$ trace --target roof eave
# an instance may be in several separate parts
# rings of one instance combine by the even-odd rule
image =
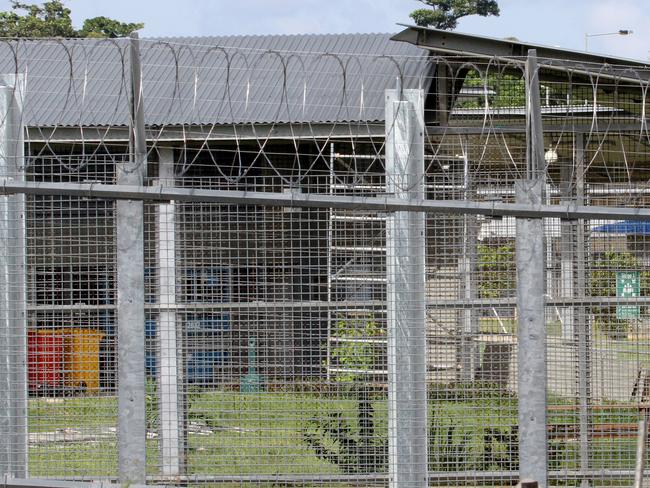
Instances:
[[[522,42],[514,40],[493,38],[416,26],[401,24],[405,29],[393,36],[391,40],[409,43],[431,51],[474,57],[497,58],[512,60],[526,56],[530,49],[537,50],[537,58],[560,59],[567,62],[579,64],[591,64],[649,68],[648,63],[636,60],[606,56],[596,54]]]

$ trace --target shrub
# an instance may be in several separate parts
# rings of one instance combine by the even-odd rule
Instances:
[[[506,244],[498,246],[492,245],[479,244],[478,249],[478,258],[479,292],[481,298],[502,298],[512,296],[516,286],[515,248],[513,244]]]

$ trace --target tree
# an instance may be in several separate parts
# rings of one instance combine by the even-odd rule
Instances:
[[[444,30],[452,30],[456,28],[458,20],[463,17],[472,15],[489,16],[498,16],[500,13],[497,0],[418,0],[422,3],[432,8],[424,8],[413,11],[410,16],[418,26],[429,27],[433,27]]]
[[[144,23],[124,23],[102,16],[84,20],[82,29],[78,31],[79,37],[106,37],[111,38],[124,37],[128,36],[131,32],[144,28]]]
[[[84,20],[82,29],[76,30],[72,24],[71,10],[66,7],[62,1],[56,0],[45,1],[42,5],[21,3],[17,0],[11,0],[11,11],[0,12],[0,37],[27,37],[31,38],[52,37],[70,38],[75,37],[124,37],[136,30],[143,28],[144,24],[140,23],[124,23],[102,16]]]

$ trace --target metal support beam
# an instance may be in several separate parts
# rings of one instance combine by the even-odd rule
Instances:
[[[391,40],[408,42],[438,54],[448,53],[454,56],[466,56],[472,59],[483,58],[492,62],[498,60],[501,66],[523,64],[522,56],[530,50],[539,50],[540,62],[546,71],[570,72],[574,77],[580,73],[589,76],[598,76],[602,79],[616,80],[620,85],[631,83],[641,92],[642,82],[630,74],[630,65],[643,70],[646,63],[588,53],[574,52],[563,49],[523,43],[519,41],[498,39],[454,32],[431,29],[424,27],[408,26],[405,30],[393,36]],[[604,73],[599,69],[600,64],[613,67]]]
[[[567,299],[573,299],[575,290],[574,283],[575,278],[574,271],[577,267],[576,259],[575,238],[577,227],[577,221],[563,219],[560,223],[560,278],[559,297]],[[561,204],[565,205],[570,204],[573,200],[573,164],[562,164],[560,171],[560,182]],[[564,341],[572,344],[575,338],[574,321],[575,318],[574,307],[570,306],[560,309],[561,325],[561,335]]]
[[[385,474],[372,473],[352,474],[327,474],[319,473],[315,474],[218,475],[206,475],[194,474],[181,476],[173,480],[175,483],[186,482],[194,485],[205,484],[258,484],[290,486],[321,485],[327,483],[334,485],[345,483],[349,485],[385,485],[389,477]],[[467,480],[491,486],[509,484],[515,485],[519,478],[519,472],[510,470],[484,471],[472,470],[468,471],[429,471],[429,486],[452,486],[464,483],[467,484]],[[566,469],[549,471],[549,480],[554,481],[579,480],[585,477],[599,481],[608,480],[620,482],[616,486],[621,485],[621,481],[626,482],[625,486],[631,485],[635,475],[635,469],[599,469],[590,469],[586,474],[574,469]],[[3,488],[84,488],[77,483],[84,483],[85,478],[81,476],[71,476],[61,479],[36,479],[18,480],[10,478],[3,483]],[[89,488],[97,488],[97,483],[102,484],[102,488],[119,488],[123,485],[109,485],[115,481],[108,477],[93,477],[94,483]],[[148,477],[149,482],[170,483],[169,478],[158,475]],[[650,469],[644,471],[644,477],[650,477]],[[129,488],[140,488],[146,485],[129,485]],[[147,484],[146,488],[158,488],[158,486]]]
[[[25,479],[5,478],[2,482],[2,488],[99,488],[97,487],[106,488],[167,488],[166,485],[145,484],[135,484],[125,485],[109,482],[111,481],[73,481],[45,478],[31,478]]]
[[[176,242],[175,205],[174,201],[157,206],[157,235],[156,242],[158,273],[158,303],[163,307],[159,313],[157,330],[159,351],[158,384],[160,428],[161,471],[164,476],[177,476],[181,474],[184,437],[182,433],[183,418],[182,413],[182,396],[179,386],[179,374],[182,369],[178,356],[177,314],[173,307],[176,303]],[[160,184],[164,186],[174,186],[174,160],[173,149],[159,149],[159,172]]]
[[[144,116],[144,103],[142,85],[142,73],[140,52],[139,39],[137,32],[133,32],[130,36],[130,63],[131,85],[131,105],[130,142],[135,164],[139,164],[139,170],[145,179],[147,175],[147,147],[146,130]]]
[[[449,97],[451,82],[451,74],[449,68],[442,59],[436,65],[436,105],[437,114],[436,119],[438,122],[439,126],[445,127],[448,125],[450,109]]]
[[[527,218],[593,219],[650,221],[650,208],[638,207],[615,207],[573,204],[561,205],[506,203],[490,201],[440,200],[404,200],[390,196],[365,197],[337,194],[260,192],[187,188],[167,188],[159,186],[145,186],[133,184],[57,183],[27,182],[0,182],[0,195],[21,193],[35,195],[79,196],[86,198],[97,198],[123,200],[202,202],[210,203],[292,207],[299,208],[328,208],[362,210],[381,212],[408,211],[454,215],[464,215],[507,216]]]
[[[587,307],[579,305],[574,312],[578,362],[579,435],[580,448],[579,453],[579,464],[581,472],[588,472],[590,468],[590,419],[591,383],[591,335]],[[586,248],[588,244],[585,238],[586,225],[584,220],[579,219],[576,226],[576,299],[585,300],[587,283],[586,270]],[[576,204],[585,205],[585,142],[583,133],[576,133],[574,144],[574,164],[576,175]],[[589,485],[585,477],[582,483],[583,487]]]
[[[518,334],[518,374],[520,473],[521,479],[537,480],[542,488],[547,487],[546,386],[546,337],[544,313],[544,261],[545,261],[543,219],[528,219],[518,218],[516,224],[516,258],[517,280]],[[543,189],[542,179],[536,180],[523,180],[516,182],[516,201],[534,203],[541,200]]]
[[[117,254],[117,312],[118,334],[118,463],[120,482],[127,484],[145,482],[146,453],[145,449],[146,431],[145,409],[144,278],[144,210],[142,201],[120,200],[116,202]],[[137,35],[132,35],[131,45],[132,95],[133,110],[132,115],[132,162],[117,164],[117,185],[143,185],[146,168],[146,144],[144,140],[144,121],[141,115],[142,106],[140,78],[139,48]]]
[[[644,474],[647,447],[648,433],[648,424],[650,420],[650,410],[646,407],[639,410],[638,432],[637,436],[636,457],[635,471],[634,488],[643,488]],[[639,402],[647,402],[648,380],[648,371],[642,368],[639,372],[638,380]]]
[[[425,214],[421,212],[400,212],[389,214],[386,225],[388,370],[389,487],[394,488],[424,488],[428,486],[426,362],[425,258]],[[399,200],[422,200],[424,196],[424,94],[422,90],[387,90],[386,95],[386,169],[387,191]]]
[[[27,410],[26,303],[25,274],[26,270],[25,251],[25,195],[17,194],[0,197],[0,285],[0,474],[23,478],[27,476]],[[22,77],[2,76],[0,90],[0,176],[3,181],[24,181],[24,131],[22,117],[24,86]]]
[[[463,220],[463,252],[459,260],[459,267],[462,293],[465,300],[470,301],[477,299],[478,295],[476,275],[478,263],[478,243],[479,225],[477,217],[473,215],[464,215]],[[480,351],[476,339],[479,333],[478,311],[468,307],[460,311],[461,318],[460,343],[460,369],[459,373],[461,382],[470,382],[474,380],[480,363]],[[463,152],[464,178],[464,197],[467,202],[473,199],[473,185],[467,152],[466,138]]]
[[[542,488],[547,487],[546,376],[545,277],[544,223],[542,218],[518,218],[516,222],[516,251],[518,330],[518,399],[520,479],[537,481]],[[536,50],[529,50],[526,65],[527,175],[528,179],[515,182],[515,197],[517,203],[535,205],[543,203],[545,184],[544,151]]]
[[[272,124],[251,124],[219,126],[174,126],[168,125],[163,128],[156,127],[147,129],[147,139],[152,144],[186,143],[190,147],[193,143],[198,147],[207,140],[214,141],[256,140],[261,133],[270,140],[303,139],[312,143],[316,139],[320,141],[345,141],[350,139],[349,126],[342,124],[333,125],[313,123],[308,127]],[[81,139],[87,142],[129,142],[129,128],[120,126],[96,128],[86,127],[81,128],[59,126],[54,128],[42,127],[27,127],[27,142],[32,144],[47,143],[76,143]],[[603,124],[596,127],[577,123],[572,126],[572,130],[595,134],[626,132],[631,137],[637,136],[642,127],[642,123],[650,124],[650,119],[633,123],[613,123]],[[486,136],[486,127],[481,124],[474,127],[428,126],[426,132],[428,136],[441,135],[467,135]],[[364,132],[355,135],[355,139],[384,138],[384,124],[365,124],[358,128]],[[510,134],[520,135],[524,132],[519,125],[513,126],[490,126],[489,130],[491,135]],[[550,123],[544,126],[545,133],[557,133],[566,131],[566,125],[561,123]]]
[[[526,61],[525,74],[526,98],[526,131],[527,153],[527,178],[532,179],[540,177],[545,171],[544,146],[542,121],[541,116],[540,88],[539,83],[539,72],[537,64],[537,55],[535,50],[530,50]]]

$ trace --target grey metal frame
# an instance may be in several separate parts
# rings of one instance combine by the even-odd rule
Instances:
[[[519,437],[519,467],[521,480],[533,480],[543,488],[547,486],[548,451],[547,446],[547,421],[546,414],[547,396],[545,309],[545,248],[543,219],[518,217],[516,221],[516,247],[518,333],[518,368],[517,372]],[[515,196],[518,203],[533,205],[544,202],[545,179],[543,138],[536,50],[529,50],[526,65],[525,79],[526,83],[527,161],[527,179],[515,182]]]
[[[426,345],[425,272],[425,214],[421,212],[398,212],[388,214],[386,223],[388,378],[388,432],[389,454],[389,487],[428,487]],[[424,199],[424,90],[386,90],[386,120],[395,121],[386,127],[386,190],[400,200]]]
[[[650,221],[650,209],[639,207],[614,207],[582,204],[577,202],[561,204],[525,203],[506,203],[490,201],[443,200],[402,200],[391,196],[375,197],[362,197],[346,195],[331,195],[323,193],[296,193],[288,194],[264,192],[198,189],[190,188],[170,188],[159,186],[143,186],[139,184],[121,183],[117,185],[87,183],[3,182],[0,186],[0,195],[14,194],[75,196],[121,200],[202,202],[209,203],[291,207],[298,208],[318,208],[327,207],[385,212],[396,211],[409,211],[455,215],[465,214],[472,215],[524,217],[529,218],[555,218],[568,220],[585,219],[612,219]]]
[[[118,373],[118,463],[120,479],[123,483],[145,483],[146,451],[145,384],[145,354],[144,267],[144,202],[135,200],[121,200],[116,202],[117,276]],[[133,159],[130,163],[120,163],[117,167],[117,184],[142,184],[145,176],[147,160],[140,78],[139,49],[137,35],[132,35],[131,46],[133,121],[132,129],[133,139],[132,149]]]
[[[27,369],[26,302],[25,211],[25,194],[16,194],[0,197],[0,212],[2,216],[0,230],[0,240],[3,244],[0,251],[0,380],[4,394],[0,399],[0,473],[21,478],[27,476]],[[24,90],[24,79],[20,76],[4,75],[0,88],[0,113],[7,114],[0,122],[0,164],[4,173],[17,182],[24,182],[24,132],[22,120],[22,110]]]
[[[157,258],[159,263],[158,292],[158,302],[163,308],[159,310],[157,331],[158,343],[157,348],[160,360],[158,371],[159,410],[160,414],[161,469],[163,474],[169,476],[178,476],[182,470],[184,436],[182,430],[181,390],[179,388],[179,377],[182,371],[182,364],[179,360],[178,351],[177,311],[173,308],[176,303],[176,232],[175,205],[174,201],[157,205]],[[174,175],[173,149],[160,149],[159,154],[159,176],[161,185],[173,185]]]

